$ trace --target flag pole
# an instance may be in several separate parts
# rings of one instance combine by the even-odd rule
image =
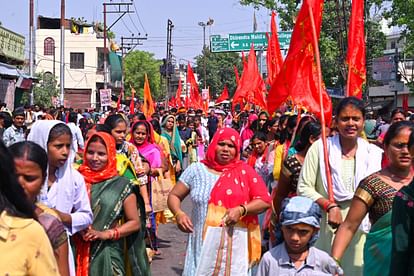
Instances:
[[[309,0],[305,2],[308,6],[310,18],[312,29],[313,45],[315,56],[316,62],[316,66],[318,78],[317,88],[319,96],[319,101],[321,113],[322,138],[323,148],[323,153],[328,190],[328,195],[329,201],[334,202],[333,188],[332,181],[331,172],[329,163],[327,146],[326,129],[325,116],[324,111],[322,91],[321,87],[322,85],[321,68],[319,51],[318,44],[318,38],[317,38],[315,25],[312,8],[310,5]]]

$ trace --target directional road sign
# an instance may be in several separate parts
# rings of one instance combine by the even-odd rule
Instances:
[[[228,38],[226,37],[222,37],[219,35],[214,35],[210,36],[210,46],[211,52],[245,51],[249,51],[253,42],[255,50],[266,50],[268,43],[265,32],[257,32],[255,33],[243,33],[229,34]],[[279,42],[282,49],[289,49],[291,34],[293,32],[287,31],[285,32],[278,32]]]

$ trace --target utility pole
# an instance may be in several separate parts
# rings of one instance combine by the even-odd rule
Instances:
[[[166,104],[168,101],[168,99],[170,95],[170,91],[171,75],[173,73],[172,66],[172,42],[171,44],[172,38],[172,30],[174,27],[173,22],[169,19],[168,18],[167,25],[167,43],[166,62]]]
[[[132,4],[133,3],[115,3],[111,2],[109,3],[103,3],[104,27],[103,25],[104,31],[104,89],[107,89],[108,83],[108,75],[109,77],[107,56],[108,55],[107,42],[107,33],[125,14],[129,13],[133,13],[133,11],[129,9]],[[115,21],[114,23],[107,28],[106,15],[108,14],[121,14]],[[107,6],[110,6],[115,7],[115,10],[107,11]]]
[[[34,19],[34,1],[30,0],[29,7],[29,12],[30,16],[29,21],[29,63],[30,61],[29,68],[29,74],[31,78],[33,78],[34,72],[34,48],[33,41],[34,25],[33,27]],[[33,87],[31,88],[30,97],[30,105],[34,105],[34,100]]]
[[[147,37],[121,37],[121,43],[122,63],[122,88],[124,92],[125,90],[124,84],[125,78],[124,59],[135,47],[139,45],[143,45],[140,40],[147,40]]]
[[[64,106],[64,90],[65,78],[64,80],[65,72],[65,63],[64,56],[65,50],[64,52],[65,44],[65,0],[61,0],[61,10],[60,29],[60,81],[60,104]]]

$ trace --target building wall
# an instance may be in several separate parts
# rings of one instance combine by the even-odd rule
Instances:
[[[65,30],[65,53],[64,57],[65,69],[65,80],[64,85],[65,89],[80,89],[89,90],[92,92],[90,101],[93,107],[95,107],[96,97],[96,91],[97,83],[103,83],[103,72],[98,69],[98,48],[103,48],[103,39],[97,39],[95,33],[74,34],[69,30]],[[53,73],[53,64],[55,67],[55,73],[58,84],[60,84],[60,29],[36,29],[36,73],[47,72]],[[84,53],[84,69],[70,69],[70,53]],[[53,57],[52,55],[44,55],[44,40],[49,37],[53,38],[55,42],[55,63],[53,63]]]

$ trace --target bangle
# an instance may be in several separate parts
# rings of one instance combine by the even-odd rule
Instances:
[[[114,238],[112,239],[117,240],[120,238],[120,233],[118,229],[116,228],[114,228],[114,234],[115,232],[114,237]]]
[[[341,267],[341,262],[339,258],[335,257],[332,257],[339,267],[340,265]]]
[[[242,204],[238,206],[242,207],[243,210],[241,212],[241,218],[247,215],[247,207],[244,205]]]
[[[336,204],[329,206],[326,210],[326,211],[328,214],[330,210],[334,208],[340,208],[340,206]]]
[[[326,200],[323,204],[322,206],[323,210],[327,212],[327,210],[329,206],[332,202],[328,200]]]
[[[110,235],[109,239],[112,240],[114,239],[115,231],[113,230],[108,230],[110,234]]]
[[[174,216],[175,219],[178,219],[179,216],[185,214],[185,212],[184,212],[180,210],[180,211],[177,212]]]

